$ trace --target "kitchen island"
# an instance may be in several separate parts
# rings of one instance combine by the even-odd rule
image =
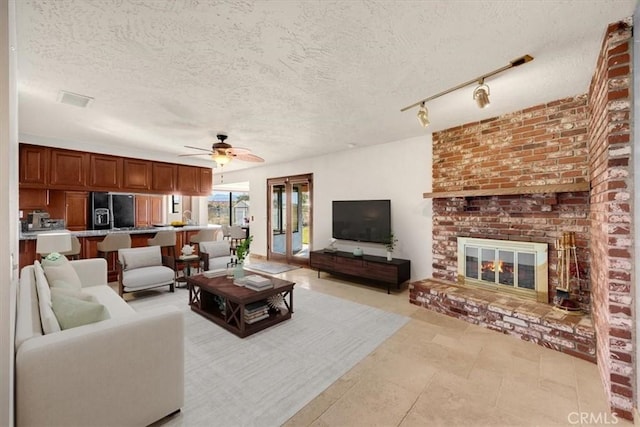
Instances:
[[[165,226],[143,227],[137,227],[125,229],[115,229],[70,231],[71,235],[75,236],[79,239],[81,246],[80,258],[93,258],[98,257],[97,248],[97,243],[103,240],[107,234],[126,233],[131,235],[132,247],[138,247],[147,246],[147,240],[155,235],[158,231],[167,230],[176,230],[176,242],[175,253],[179,254],[184,244],[188,244],[190,237],[195,234],[200,230],[210,228],[216,229],[222,227],[218,225],[186,225],[181,227]],[[36,241],[38,234],[61,230],[40,230],[36,231],[21,232],[19,236],[19,259],[20,269],[27,265],[32,264],[37,259],[36,246]],[[113,261],[109,259],[109,281],[115,280],[116,267]]]

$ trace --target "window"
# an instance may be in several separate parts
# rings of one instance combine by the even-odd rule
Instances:
[[[250,216],[249,211],[250,205],[248,192],[234,192],[214,191],[208,199],[208,224],[231,225],[238,225],[243,226],[248,225]]]
[[[273,232],[277,234],[281,234],[285,232],[286,224],[286,194],[284,185],[273,185],[272,204],[272,218]],[[300,202],[300,188],[293,186],[291,194],[291,201],[292,217],[291,232],[300,232],[301,207]]]

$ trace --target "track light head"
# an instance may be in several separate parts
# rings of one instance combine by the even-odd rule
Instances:
[[[426,107],[424,102],[422,102],[417,114],[417,117],[419,122],[423,128],[425,128],[429,126],[430,122],[428,116],[428,111]]]
[[[479,81],[480,86],[476,87],[473,93],[473,98],[476,102],[479,108],[483,108],[487,107],[490,103],[489,97],[490,93],[489,87],[484,83],[484,79]]]

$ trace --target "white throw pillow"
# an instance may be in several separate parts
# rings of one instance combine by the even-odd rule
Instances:
[[[221,257],[230,255],[230,245],[229,241],[226,240],[222,241],[213,241],[203,242],[199,243],[200,251],[208,254],[210,258],[215,257]]]
[[[64,292],[52,292],[52,306],[61,328],[63,330],[72,328],[109,319],[109,314],[105,306],[96,302],[87,301],[70,295]]]
[[[34,261],[34,268],[36,280],[36,288],[38,296],[38,302],[40,314],[40,319],[44,335],[60,331],[60,326],[52,308],[51,294],[48,282],[42,267],[39,261]]]
[[[159,246],[151,246],[149,247],[145,247],[125,249],[119,250],[119,258],[124,265],[124,269],[127,270],[151,266],[162,266],[162,258]]]
[[[64,287],[79,290],[82,288],[80,279],[77,273],[66,257],[61,254],[57,259],[53,260],[46,258],[42,260],[42,267],[49,283],[51,287]]]

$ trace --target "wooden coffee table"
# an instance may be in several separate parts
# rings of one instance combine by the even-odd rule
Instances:
[[[189,290],[189,304],[191,309],[231,332],[242,338],[267,328],[290,318],[293,311],[293,289],[296,283],[276,278],[267,276],[275,286],[266,290],[256,291],[233,284],[233,280],[222,277],[207,278],[202,274],[186,277]],[[266,318],[253,323],[246,323],[245,318],[245,309],[247,305],[262,301],[276,294],[282,295],[286,310],[271,314]],[[252,272],[246,274],[257,274]]]

